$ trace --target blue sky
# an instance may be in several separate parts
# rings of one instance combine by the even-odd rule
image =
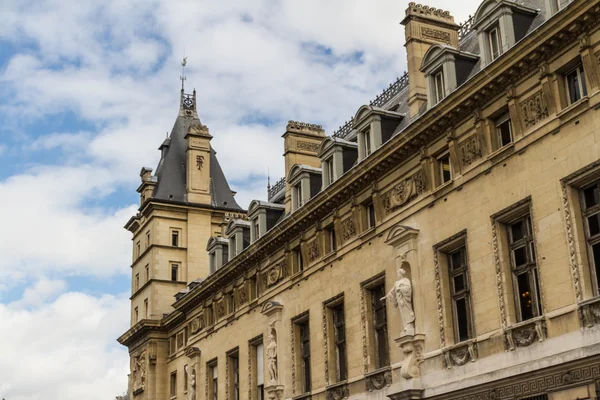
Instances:
[[[127,351],[114,340],[129,327],[131,240],[123,225],[136,211],[140,167],[155,167],[159,154],[157,149],[174,122],[178,109],[182,55],[188,56],[186,92],[197,89],[199,118],[209,127],[219,159],[240,204],[246,207],[252,199],[266,197],[267,169],[273,182],[283,176],[283,143],[281,136],[289,119],[324,125],[328,135],[405,71],[404,33],[400,24],[409,1],[319,0],[287,1],[260,0],[231,2],[147,0],[3,0],[0,5],[0,186],[0,296],[0,395],[8,400],[41,399],[107,399],[125,391],[129,369]],[[450,8],[458,23],[474,12],[479,1],[469,0],[453,6],[442,0],[431,0],[427,5]]]

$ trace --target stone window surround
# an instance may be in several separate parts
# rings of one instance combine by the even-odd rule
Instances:
[[[336,347],[333,308],[341,305],[344,306],[344,292],[343,292],[323,302],[323,338],[325,369],[325,385],[327,386],[327,390],[336,388],[337,386],[345,383],[347,378],[348,371],[346,371],[346,379],[342,380],[337,380]],[[346,356],[347,358],[347,343],[346,345]],[[348,367],[346,358],[346,370]]]
[[[348,141],[336,138],[327,138],[331,141],[328,143],[324,143],[321,152],[317,155],[322,161],[322,190],[325,190],[326,187],[330,185],[338,179],[344,174],[343,159],[343,152],[344,148],[348,148],[357,149],[358,143]],[[332,161],[333,171],[332,170],[333,181],[329,182],[329,164],[325,161]]]
[[[382,117],[400,120],[404,118],[404,114],[399,113],[372,106],[363,105],[357,112],[354,118],[354,129],[358,132],[357,136],[358,152],[358,161],[360,162],[368,156],[365,152],[365,140],[369,139],[370,149],[370,154],[373,154],[383,144],[382,133]]]
[[[380,285],[385,285],[386,278],[385,271],[361,283],[360,293],[361,299],[361,321],[363,352],[363,364],[365,375],[370,372],[376,372],[384,369],[388,370],[390,366],[376,370],[375,365],[375,354],[377,350],[375,347],[373,320],[373,315],[371,297],[371,290]],[[386,315],[389,308],[390,307],[386,307]],[[387,345],[389,351],[389,342]]]
[[[311,167],[307,165],[300,165],[298,164],[292,167],[288,180],[291,192],[292,204],[292,212],[296,210],[308,202],[311,197],[311,184],[310,179],[311,175],[322,175],[322,169]],[[300,195],[302,204],[298,204],[298,193],[297,195],[298,185],[301,191]]]
[[[206,363],[206,375],[205,388],[206,392],[205,395],[208,400],[214,398],[214,392],[215,388],[213,383],[216,378],[217,382],[217,386],[216,390],[218,391],[218,359],[214,358]]]
[[[209,255],[209,260],[214,260],[214,272],[221,268],[225,263],[225,254],[226,248],[228,252],[229,241],[227,239],[220,237],[211,237],[207,246],[206,250]],[[211,267],[209,264],[209,268]]]
[[[263,202],[255,200],[250,205],[248,212],[248,227],[250,230],[250,243],[253,243],[267,233],[267,212],[269,209],[283,212],[285,209],[285,205]],[[258,222],[259,234],[257,239],[255,230],[256,222]],[[236,253],[239,254],[241,250]],[[239,222],[245,222],[244,220]],[[243,234],[242,239],[243,241]],[[237,245],[237,238],[236,243]],[[239,243],[238,248],[239,250]]]
[[[244,230],[251,229],[250,222],[244,220],[234,219],[229,222],[227,226],[225,234],[229,239],[229,244],[228,248],[229,254],[229,260],[233,259],[237,254],[241,253],[244,249]]]
[[[303,373],[300,334],[300,324],[308,323],[309,327],[309,333],[310,331],[310,315],[308,310],[291,319],[291,343],[292,361],[291,366],[293,374],[296,378],[292,380],[292,388],[293,394],[299,393],[299,396],[292,397],[295,399],[298,398],[304,398],[311,395],[311,391],[301,392],[304,386],[304,377]],[[311,376],[313,371],[312,364],[310,368]],[[311,365],[312,363],[312,356],[311,358]]]

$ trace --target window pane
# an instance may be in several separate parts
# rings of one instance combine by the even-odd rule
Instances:
[[[514,259],[515,267],[524,266],[527,262],[526,251],[526,247],[520,247],[520,248],[513,250],[513,255]]]
[[[446,183],[452,179],[449,155],[447,155],[439,159],[439,164],[442,182],[442,183]]]
[[[463,253],[462,249],[452,254],[451,255],[451,269],[454,270],[461,268],[463,265]]]
[[[459,292],[465,289],[465,285],[464,274],[459,274],[461,275],[458,275],[453,278],[454,284],[454,288],[455,292]]]
[[[527,272],[517,276],[518,292],[519,298],[518,297],[521,314],[521,320],[524,321],[530,319],[534,317],[533,308],[533,302],[532,298],[531,287],[528,274]]]
[[[381,368],[385,366],[389,365],[388,357],[387,344],[387,335],[385,329],[377,330],[377,353],[378,351],[377,358],[377,368]]]
[[[566,80],[567,78],[567,85],[569,96],[570,103],[573,103],[577,101],[581,98],[581,94],[579,88],[579,79],[578,74],[576,70],[567,75]]]
[[[586,208],[590,208],[600,203],[600,185],[596,185],[591,187],[584,190],[584,192],[585,204]]]
[[[588,217],[589,234],[592,236],[597,235],[600,231],[600,213]]]
[[[515,242],[523,238],[525,233],[524,230],[523,222],[519,220],[519,222],[512,224],[511,227],[512,242]]]
[[[457,329],[460,342],[469,339],[468,320],[468,315],[466,299],[462,298],[455,301],[456,312],[457,324],[458,324]]]

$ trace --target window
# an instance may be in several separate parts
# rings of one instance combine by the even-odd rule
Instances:
[[[445,154],[439,157],[437,161],[438,161],[438,169],[439,173],[440,185],[442,185],[452,180],[452,174],[450,162],[450,157],[449,153],[445,153]]]
[[[139,291],[140,283],[139,273],[136,274],[135,283],[135,288],[136,292],[138,289]]]
[[[500,148],[505,146],[513,142],[512,130],[512,126],[510,117],[508,113],[501,116],[495,120],[495,127],[496,133],[497,147]]]
[[[144,318],[148,318],[148,299],[145,299],[144,302]]]
[[[590,265],[596,294],[600,294],[600,180],[582,190],[582,212],[585,222],[585,231]]]
[[[337,250],[337,244],[336,239],[335,230],[333,225],[331,225],[326,228],[325,229],[326,243],[327,247],[326,248],[328,252],[332,252]]]
[[[566,73],[565,76],[566,91],[569,104],[573,104],[579,100],[583,97],[587,96],[587,90],[586,85],[585,76],[582,63],[580,65]]]
[[[229,391],[231,394],[230,400],[240,400],[239,370],[239,358],[237,350],[231,353],[230,353],[228,357],[228,361],[230,365],[229,369],[230,373],[229,380]]]
[[[171,281],[178,281],[178,264],[172,264],[171,267]]]
[[[440,71],[434,75],[435,104],[441,101],[445,96],[445,87],[443,71]]]
[[[501,42],[499,28],[494,26],[488,33],[491,59],[492,61],[499,57],[501,53]]]
[[[169,340],[169,354],[171,355],[175,353],[176,351],[176,341],[175,336],[171,336]]]
[[[258,296],[259,291],[258,290],[258,280],[256,276],[256,274],[248,279],[249,281],[249,286],[250,300],[255,300]]]
[[[305,321],[297,323],[299,331],[299,335],[300,341],[299,340],[300,350],[301,367],[302,369],[301,374],[302,390],[303,394],[311,391],[311,377],[310,354],[310,339],[309,322],[307,318]]]
[[[236,307],[235,298],[233,293],[231,293],[226,296],[227,301],[227,307],[228,313],[232,313],[236,311]]]
[[[171,245],[175,247],[178,247],[179,245],[179,232],[176,230],[172,230],[171,235]]]
[[[212,305],[211,305],[207,307],[205,311],[206,313],[207,326],[213,325],[215,320],[214,317],[214,310]]]
[[[531,220],[530,215],[528,214],[507,224],[511,268],[513,273],[513,282],[515,297],[515,303],[517,310],[517,317],[519,321],[524,321],[541,315],[541,305],[540,301],[538,275]]]
[[[296,272],[303,271],[303,260],[302,253],[299,245],[299,247],[293,250],[293,261],[295,266],[295,270]]]
[[[264,352],[263,343],[260,343],[255,346],[256,356],[256,362],[255,366],[256,374],[257,396],[257,400],[264,400]]]
[[[150,231],[147,231],[146,234],[146,248],[148,248],[150,244]]]
[[[336,364],[336,378],[338,382],[347,379],[347,366],[346,343],[345,327],[344,306],[343,303],[333,307],[332,309],[334,333]]]
[[[366,227],[368,229],[375,227],[376,223],[375,214],[375,210],[374,205],[372,201],[370,201],[365,205]]]
[[[209,399],[218,400],[218,373],[217,366],[216,362],[207,366],[207,372],[209,383],[208,381],[209,391]]]
[[[296,209],[301,207],[303,205],[302,196],[302,186],[301,182],[294,186],[294,188],[293,193],[295,197]]]
[[[254,226],[254,234],[255,240],[258,240],[260,236],[260,230],[259,221],[259,217],[257,217],[254,221],[253,228]]]
[[[209,254],[209,269],[211,274],[215,272],[216,270],[216,261],[215,254],[216,253],[212,252],[210,253]]]
[[[327,177],[327,184],[331,184],[334,182],[333,163],[333,158],[330,158],[326,160],[325,165],[326,163]]]
[[[362,137],[363,147],[364,156],[366,157],[370,155],[372,151],[371,146],[370,135],[370,131],[366,131],[361,133]]]
[[[387,330],[387,322],[385,297],[386,295],[384,284],[381,284],[370,289],[372,310],[373,332],[375,348],[375,368],[378,369],[389,365],[388,339]]]
[[[472,338],[472,331],[469,284],[468,273],[467,269],[466,248],[463,246],[458,249],[453,251],[448,254],[448,264],[450,283],[450,290],[452,302],[452,308],[454,324],[455,342],[458,343]]]
[[[149,265],[146,265],[145,268],[145,281],[148,282],[149,280]]]
[[[139,240],[136,244],[136,253],[137,251],[136,255],[138,258],[141,254],[141,248]]]
[[[139,320],[139,316],[138,307],[135,307],[134,312],[134,322],[136,322],[136,324]]]
[[[177,372],[175,371],[171,373],[170,378],[170,397],[176,397],[177,395]]]

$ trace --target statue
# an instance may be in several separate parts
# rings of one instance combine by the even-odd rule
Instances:
[[[189,387],[188,390],[189,400],[196,400],[196,377],[195,368],[186,366],[185,369],[185,373],[187,374],[188,378],[188,383]]]
[[[404,269],[400,268],[397,271],[398,275],[398,279],[395,283],[392,289],[382,300],[386,299],[392,303],[394,307],[398,308],[401,315],[403,326],[403,330],[402,335],[414,335],[415,331],[415,316],[412,301],[412,285],[409,279],[405,275],[406,273]]]
[[[146,371],[145,364],[146,359],[145,358],[145,349],[138,356],[133,359],[133,368],[132,372],[133,390],[134,394],[141,392],[145,389],[145,380],[146,376],[145,375]]]
[[[276,383],[278,379],[277,368],[277,345],[276,340],[274,334],[275,330],[273,324],[270,324],[269,343],[267,347],[268,369],[269,374],[271,383]]]

